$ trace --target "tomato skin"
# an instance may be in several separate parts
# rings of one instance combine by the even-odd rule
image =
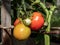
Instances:
[[[20,23],[18,24],[14,27],[13,34],[14,37],[19,40],[23,40],[27,39],[30,35],[31,33],[31,29],[30,28],[25,26],[24,24]]]
[[[32,19],[30,27],[31,29],[36,31],[40,29],[41,29],[44,24],[44,16],[43,18],[42,13],[38,12],[34,12],[32,15],[31,19]]]
[[[14,23],[14,27],[15,26],[21,21],[17,18]]]

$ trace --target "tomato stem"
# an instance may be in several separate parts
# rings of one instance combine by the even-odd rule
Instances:
[[[40,0],[40,6],[42,7],[46,14],[46,21],[45,21],[47,24],[47,20],[49,15],[48,10],[45,5],[46,4],[43,4]]]
[[[42,7],[46,14],[46,18],[45,22],[47,22],[47,25],[46,32],[50,32],[50,28],[51,24],[50,25],[52,14],[53,12],[56,7],[57,6],[52,6],[49,11],[48,9],[47,9],[45,5],[46,4],[43,4],[40,0],[40,6]],[[46,34],[44,35],[45,41],[45,45],[50,45],[50,36]]]
[[[50,32],[50,28],[51,24],[50,25],[52,15],[54,10],[56,7],[54,5],[49,11],[49,16],[47,20],[48,21],[48,25],[46,29],[46,32]],[[45,35],[45,45],[50,45],[50,36],[46,34]]]

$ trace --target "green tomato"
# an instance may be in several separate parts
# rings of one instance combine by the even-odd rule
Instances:
[[[28,26],[31,24],[31,19],[27,18],[23,20],[23,23]]]

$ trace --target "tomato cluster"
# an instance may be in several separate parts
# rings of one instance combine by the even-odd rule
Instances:
[[[23,40],[27,39],[30,35],[32,30],[35,31],[39,31],[37,30],[41,29],[44,24],[44,18],[42,14],[43,13],[37,12],[33,12],[31,17],[26,19],[23,20],[25,21],[22,21],[18,19],[15,20],[14,25],[15,26],[13,32],[14,37],[19,40]],[[22,23],[21,24],[21,22],[22,22]]]

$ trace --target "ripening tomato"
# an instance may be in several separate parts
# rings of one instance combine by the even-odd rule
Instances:
[[[30,27],[31,29],[36,31],[40,29],[41,29],[44,24],[44,18],[42,14],[43,13],[37,12],[35,12],[32,14],[31,21],[32,19]]]
[[[14,37],[19,40],[23,40],[27,39],[30,35],[31,33],[31,29],[30,28],[25,26],[24,24],[20,23],[18,24],[14,27],[13,34]]]
[[[21,21],[17,18],[14,23],[14,27],[15,26]]]

